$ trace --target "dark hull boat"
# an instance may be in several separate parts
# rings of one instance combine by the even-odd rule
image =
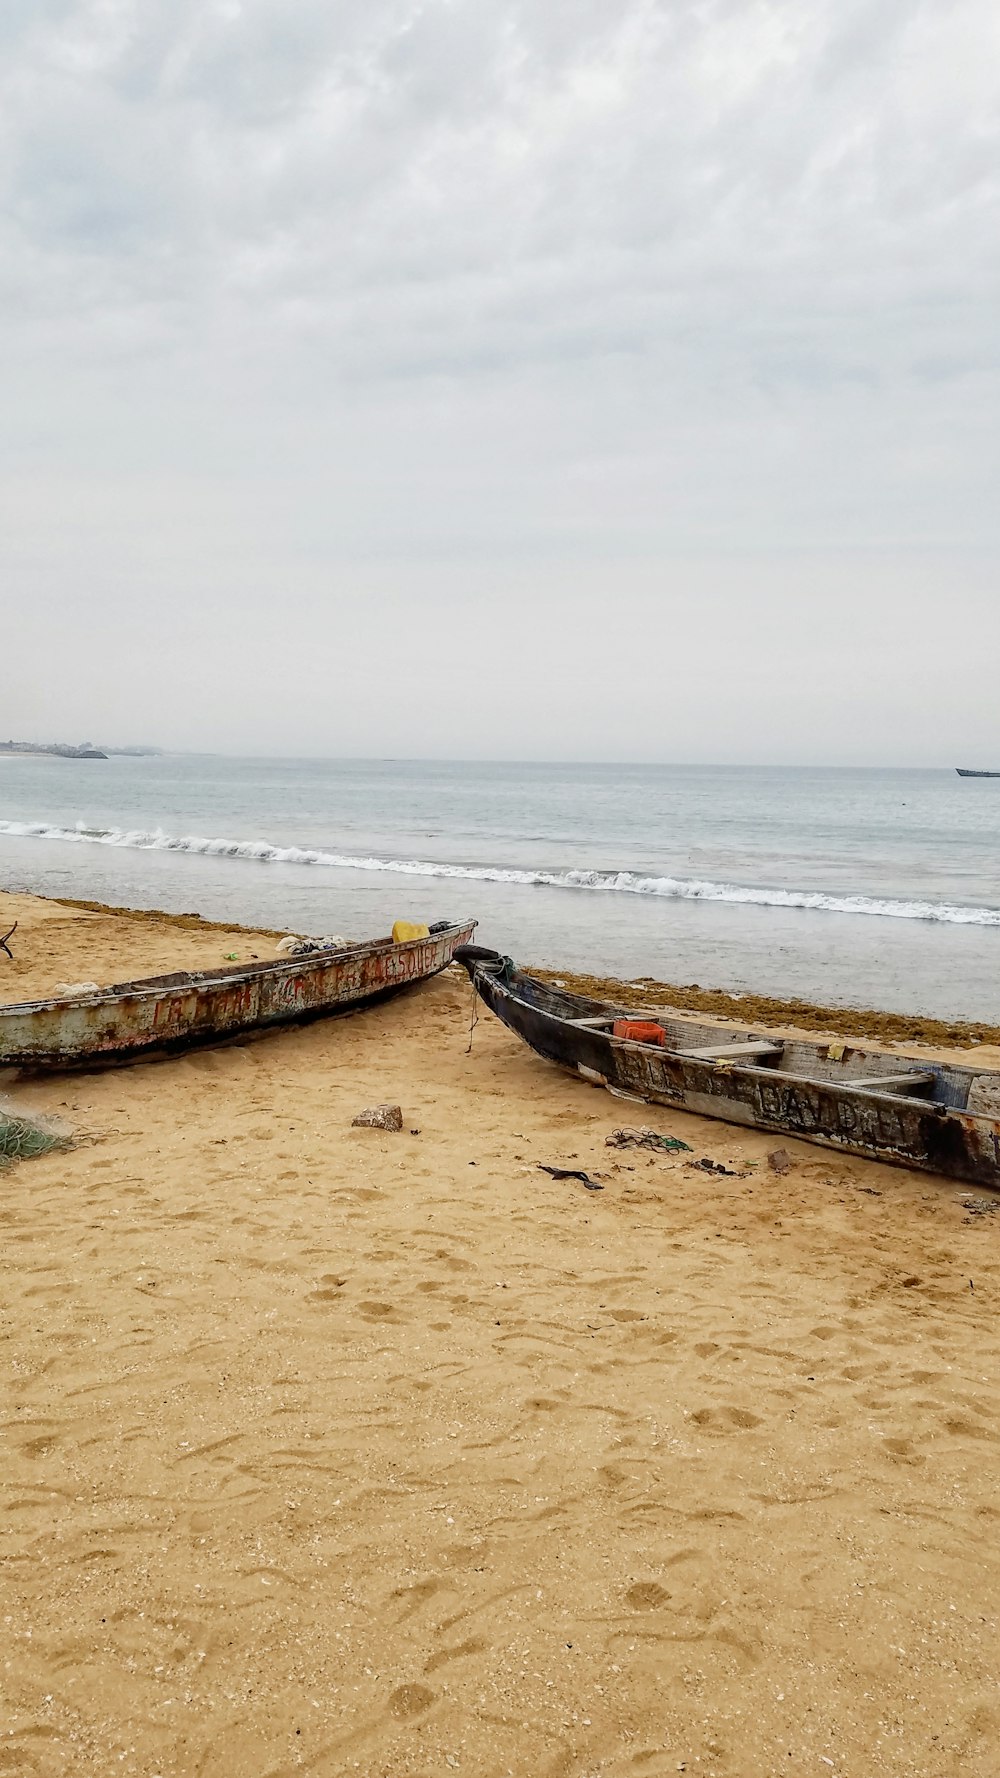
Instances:
[[[539,1055],[593,1082],[641,1100],[811,1142],[894,1165],[925,1170],[987,1186],[1000,1187],[1000,1074],[882,1054],[841,1043],[788,1039],[699,1022],[695,1016],[623,1008],[556,989],[520,971],[507,957],[471,945],[456,952],[486,1005]],[[637,1036],[615,1033],[640,1021]]]
[[[964,778],[976,778],[980,779],[987,778],[995,779],[1000,778],[1000,771],[966,769],[960,768],[956,768],[957,774]]]
[[[432,976],[452,962],[456,948],[472,936],[475,920],[456,925],[443,923],[426,937],[396,944],[390,939],[201,972],[183,972],[128,982],[71,997],[0,1006],[0,1066],[35,1070],[104,1066],[220,1042],[274,1026],[304,1021],[356,1007]]]

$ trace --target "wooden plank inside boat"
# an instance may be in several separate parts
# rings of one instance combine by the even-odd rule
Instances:
[[[879,1076],[852,1081],[852,1089],[859,1092],[899,1094],[913,1092],[935,1084],[937,1077],[934,1071],[916,1071],[905,1074]]]
[[[695,1048],[677,1049],[673,1053],[686,1059],[710,1061],[719,1061],[741,1059],[747,1061],[782,1055],[784,1047],[783,1043],[770,1040],[757,1040],[735,1043],[709,1045]]]

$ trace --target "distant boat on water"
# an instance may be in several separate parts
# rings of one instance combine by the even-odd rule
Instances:
[[[956,768],[957,774],[964,778],[995,778],[1000,779],[1000,771],[979,770]]]

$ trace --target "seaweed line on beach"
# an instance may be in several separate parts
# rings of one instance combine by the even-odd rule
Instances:
[[[36,898],[58,905],[93,913],[121,917],[139,922],[163,923],[181,928],[245,933],[257,937],[264,936],[278,938],[286,937],[290,927],[273,928],[257,925],[248,925],[235,921],[214,921],[194,912],[177,913],[161,909],[133,908],[84,899],[45,896]]]
[[[530,966],[530,973],[548,983],[558,982],[574,993],[630,1007],[648,1006],[653,1000],[665,1010],[704,1013],[752,1026],[793,1026],[838,1037],[850,1036],[887,1043],[921,1043],[944,1046],[1000,1045],[1000,1026],[970,1021],[946,1020],[874,1009],[824,1006],[800,1000],[667,983],[648,977],[626,983],[611,978]]]

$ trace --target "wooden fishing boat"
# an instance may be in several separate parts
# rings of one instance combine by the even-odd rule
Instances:
[[[68,997],[0,1006],[0,1066],[39,1070],[105,1066],[214,1043],[273,1026],[303,1021],[354,1008],[430,977],[451,963],[457,947],[472,936],[476,921],[441,923],[426,937],[399,943],[384,939],[296,956],[136,980]]]
[[[993,779],[1000,778],[1000,771],[956,768],[957,774],[964,778],[989,778]]]
[[[762,1031],[712,1025],[695,1016],[651,1008],[627,1009],[555,988],[519,970],[510,959],[473,945],[455,951],[487,1006],[538,1054],[593,1083],[644,1101],[808,1141],[899,1166],[919,1169],[1000,1188],[1000,1073],[883,1054],[851,1044],[781,1038]],[[629,1035],[626,1026],[647,1021],[653,1030]]]

